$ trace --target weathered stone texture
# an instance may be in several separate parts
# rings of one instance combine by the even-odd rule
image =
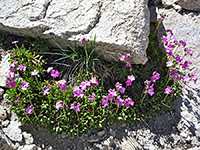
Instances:
[[[69,41],[76,40],[83,35],[92,40],[96,35],[97,46],[97,50],[101,50],[104,54],[108,51],[120,53],[134,52],[134,62],[144,64],[147,60],[146,53],[146,49],[148,45],[149,25],[149,10],[147,6],[148,0],[94,0],[90,1],[86,0],[47,0],[43,1],[37,0],[22,0],[18,1],[12,0],[0,1],[0,23],[0,30],[6,30],[13,33],[27,35],[35,37],[40,35],[45,38],[52,38],[62,46],[66,46]],[[113,57],[105,54],[106,57]],[[113,56],[116,58],[119,56]]]
[[[198,11],[200,11],[200,0],[178,0],[177,4],[178,2],[178,6],[179,5],[183,8],[187,10]]]

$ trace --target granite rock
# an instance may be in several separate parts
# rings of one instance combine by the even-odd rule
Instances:
[[[179,5],[183,8],[187,10],[196,11],[200,11],[200,0],[178,0],[177,4],[178,2],[178,6]]]
[[[12,0],[0,1],[1,8],[0,11],[0,30],[5,30],[11,33],[35,37],[40,36],[44,38],[49,39],[50,43],[55,45],[54,41],[58,43],[62,47],[66,47],[71,41],[76,40],[82,36],[84,36],[92,41],[96,36],[96,49],[102,52],[107,59],[112,59],[110,58],[118,59],[119,55],[113,55],[106,52],[109,51],[124,54],[133,52],[134,62],[138,64],[144,64],[147,60],[146,51],[148,44],[148,37],[150,28],[149,25],[150,15],[148,7],[148,0],[94,0],[90,1],[86,0],[46,0],[42,1],[38,0],[22,0],[18,1]]]

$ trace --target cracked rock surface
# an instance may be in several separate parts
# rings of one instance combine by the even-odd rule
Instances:
[[[112,59],[110,58],[118,59],[119,56],[117,56],[106,53],[108,51],[124,54],[134,52],[134,63],[143,64],[147,61],[146,53],[146,49],[148,45],[149,25],[149,17],[148,0],[94,0],[90,1],[86,0],[42,0],[44,1],[36,0],[10,0],[6,1],[0,1],[0,23],[0,30],[5,30],[15,34],[26,35],[34,37],[41,36],[49,40],[53,44],[53,40],[57,42],[60,46],[65,47],[69,44],[70,41],[76,40],[82,36],[84,36],[92,41],[96,35],[97,48],[96,49],[102,52],[107,59]]]

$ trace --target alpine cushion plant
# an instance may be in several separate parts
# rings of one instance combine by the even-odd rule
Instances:
[[[196,82],[198,78],[196,74],[186,74],[180,73],[179,68],[186,70],[192,63],[186,58],[187,54],[191,57],[193,53],[191,49],[186,49],[186,42],[182,41],[178,42],[173,35],[172,31],[169,29],[170,37],[163,37],[162,40],[166,48],[163,54],[168,58],[164,60],[163,65],[159,70],[159,65],[155,70],[147,71],[148,76],[144,79],[141,74],[137,72],[134,64],[131,64],[131,53],[126,55],[121,55],[120,60],[124,67],[123,71],[125,72],[122,80],[119,80],[115,82],[113,87],[101,84],[103,78],[99,78],[100,76],[88,69],[83,70],[73,75],[74,80],[71,84],[69,79],[62,79],[59,70],[54,67],[50,66],[44,69],[45,65],[45,61],[43,61],[42,57],[28,50],[23,47],[19,48],[15,42],[16,47],[12,52],[10,56],[10,61],[11,65],[10,72],[7,77],[10,87],[7,91],[8,97],[12,105],[12,109],[18,114],[20,121],[30,123],[34,123],[46,128],[57,133],[65,132],[72,136],[87,132],[91,129],[102,128],[108,123],[112,123],[122,121],[128,122],[135,121],[144,121],[164,109],[169,110],[172,103],[177,97],[179,95],[180,87],[180,82],[186,84],[191,81]],[[172,51],[177,47],[183,46],[185,54],[184,58]],[[84,46],[89,42],[84,37],[78,40]],[[84,50],[86,57],[90,57],[85,46]],[[142,85],[137,85],[141,79]],[[48,80],[44,77],[51,77]],[[90,62],[84,62],[86,63],[90,64]]]

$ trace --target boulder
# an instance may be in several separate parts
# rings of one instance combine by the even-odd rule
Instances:
[[[6,1],[0,1],[0,30],[10,31],[10,33],[35,37],[40,36],[49,40],[49,42],[55,45],[54,41],[58,43],[62,47],[66,47],[70,43],[75,43],[73,41],[83,36],[91,40],[93,40],[96,36],[96,49],[101,51],[107,59],[112,59],[110,58],[118,59],[120,55],[115,55],[106,52],[111,52],[124,54],[133,52],[133,61],[137,64],[144,64],[147,60],[146,51],[148,44],[148,37],[150,28],[149,21],[150,15],[148,7],[148,0],[81,0],[46,0],[42,1],[38,0],[8,0]]]
[[[200,0],[178,0],[177,4],[178,2],[178,6],[179,5],[183,8],[187,10],[196,11],[200,11]]]

